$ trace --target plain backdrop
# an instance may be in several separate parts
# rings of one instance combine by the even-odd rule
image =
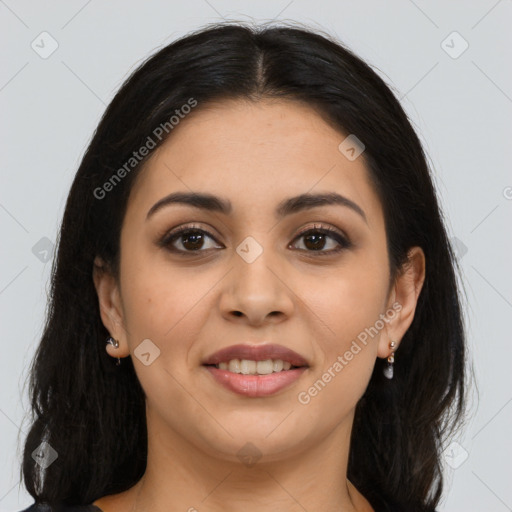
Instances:
[[[87,144],[105,108],[125,78],[142,59],[178,37],[208,23],[225,19],[253,22],[298,22],[330,33],[370,63],[396,93],[414,123],[428,153],[450,235],[455,241],[468,297],[466,312],[471,358],[475,365],[479,397],[473,392],[471,420],[445,452],[447,490],[440,511],[469,511],[504,512],[512,509],[511,463],[512,395],[510,321],[512,317],[511,240],[512,178],[510,165],[512,152],[512,83],[511,52],[512,0],[451,1],[401,0],[388,1],[292,0],[266,1],[205,0],[128,2],[124,1],[74,0],[47,2],[0,0],[0,29],[2,62],[0,80],[1,132],[0,243],[1,259],[0,277],[1,339],[0,376],[0,512],[20,511],[33,501],[19,480],[21,449],[27,429],[27,368],[40,338],[46,308],[52,253],[69,187]]]

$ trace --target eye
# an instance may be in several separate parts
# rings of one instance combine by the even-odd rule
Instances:
[[[216,241],[211,234],[206,231],[195,226],[185,226],[165,235],[160,244],[162,246],[172,252],[179,253],[203,252],[216,246],[208,247],[205,241],[208,239]]]
[[[348,239],[335,229],[328,227],[324,227],[321,225],[315,225],[312,227],[306,228],[297,236],[295,240],[304,239],[303,244],[305,248],[298,248],[307,252],[317,252],[319,256],[327,255],[339,252],[342,250],[350,248],[352,245]],[[334,241],[335,249],[324,250],[328,242],[330,238],[330,245],[332,246]]]
[[[336,230],[332,228],[319,225],[314,225],[303,230],[294,240],[304,239],[303,247],[298,247],[299,250],[321,256],[333,254],[352,247],[352,243],[346,237]],[[196,252],[205,252],[209,249],[218,248],[223,248],[223,246],[212,244],[208,247],[207,239],[217,243],[213,235],[197,226],[189,225],[177,229],[165,235],[159,243],[159,245],[174,253],[185,255]],[[292,248],[298,248],[292,243],[287,247]],[[328,250],[324,250],[330,245],[335,247]]]

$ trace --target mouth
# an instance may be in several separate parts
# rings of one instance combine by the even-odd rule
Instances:
[[[296,368],[309,366],[308,361],[302,356],[291,349],[281,345],[273,344],[262,344],[258,345],[244,344],[239,344],[227,347],[212,354],[202,361],[202,364],[207,366],[218,365],[222,365],[222,369],[228,369],[236,373],[253,373],[254,364],[263,372],[269,373],[276,371],[288,370],[292,367]]]
[[[224,361],[216,364],[205,364],[202,366],[210,367],[231,372],[231,373],[247,375],[267,375],[292,370],[299,368],[305,368],[309,366],[303,365],[299,366],[291,364],[289,361],[284,361],[281,359],[269,359],[261,361],[250,360],[244,359],[240,360],[235,358],[228,361]]]
[[[234,393],[251,397],[264,397],[274,394],[295,382],[309,367],[307,360],[292,350],[280,345],[268,345],[237,345],[225,348],[209,356],[202,364],[213,377],[215,381]]]
[[[233,393],[251,398],[260,398],[274,395],[280,391],[290,386],[297,381],[308,368],[306,367],[297,367],[268,374],[246,374],[233,372],[215,367],[218,365],[203,365],[208,372],[213,377],[213,381]]]

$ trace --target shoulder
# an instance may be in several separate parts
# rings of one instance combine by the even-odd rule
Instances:
[[[94,505],[77,505],[73,506],[63,505],[57,505],[51,506],[46,504],[42,504],[34,503],[29,507],[20,512],[102,512],[100,508],[99,508]]]

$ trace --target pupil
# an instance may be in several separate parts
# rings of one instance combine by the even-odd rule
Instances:
[[[315,249],[319,249],[323,248],[324,242],[325,244],[324,234],[310,234],[312,235],[307,235],[305,238],[305,243],[306,247]],[[308,246],[308,241],[312,241],[312,247]]]
[[[200,249],[203,241],[201,233],[193,233],[192,231],[192,234],[188,233],[188,234],[183,235],[183,246],[188,249],[195,250]]]

